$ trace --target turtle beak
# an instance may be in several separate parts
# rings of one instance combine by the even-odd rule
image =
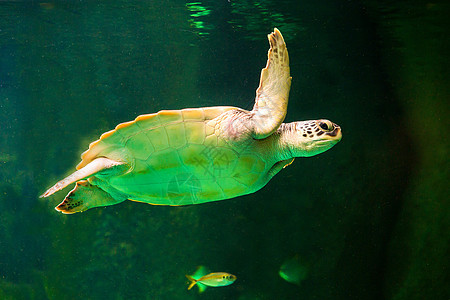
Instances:
[[[340,127],[341,126],[337,126],[339,125],[333,123],[335,130],[334,128],[333,133],[335,133],[336,140],[339,141],[342,139],[342,131]]]
[[[331,132],[325,134],[333,138],[333,140],[340,141],[342,137],[342,132],[340,126],[334,123],[333,124],[334,130]]]

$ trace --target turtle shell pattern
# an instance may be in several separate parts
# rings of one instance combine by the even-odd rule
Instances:
[[[256,191],[266,183],[265,176],[269,168],[264,158],[255,151],[256,141],[249,136],[242,136],[235,140],[224,134],[237,111],[243,111],[237,107],[216,107],[175,110],[164,110],[153,114],[141,115],[133,121],[120,124],[113,130],[105,133],[96,141],[90,144],[89,149],[82,154],[82,160],[76,169],[80,169],[96,158],[105,157],[126,163],[129,168],[126,172],[115,175],[98,173],[88,180],[93,184],[98,185],[107,192],[113,194],[117,191],[125,195],[131,200],[160,205],[180,205],[195,204],[231,198]]]

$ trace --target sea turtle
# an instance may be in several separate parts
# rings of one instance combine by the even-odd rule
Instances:
[[[100,139],[90,144],[88,149],[82,155],[76,171],[47,190],[41,197],[47,197],[74,182],[76,186],[55,209],[67,214],[85,211],[90,208],[115,204],[128,200],[160,205],[189,205],[227,199],[255,192],[265,186],[272,177],[292,162],[295,157],[308,157],[324,152],[340,141],[342,134],[339,126],[326,119],[283,123],[286,114],[291,81],[288,54],[282,34],[276,28],[268,37],[270,46],[266,67],[262,69],[254,106],[251,111],[229,106],[210,107],[175,110],[164,110],[157,113],[138,116],[135,120],[120,124],[115,129],[101,135]]]

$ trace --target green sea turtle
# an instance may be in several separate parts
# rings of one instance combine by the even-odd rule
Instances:
[[[284,40],[279,30],[275,28],[268,36],[270,46],[266,67],[262,69],[254,106],[251,111],[229,106],[211,107],[176,110],[164,110],[153,114],[141,115],[133,121],[120,124],[114,129],[101,135],[100,139],[90,144],[88,149],[82,155],[76,171],[47,190],[41,197],[47,197],[76,181],[76,186],[56,208],[63,213],[81,212],[94,207],[113,205],[128,200],[160,205],[189,205],[227,199],[255,192],[265,186],[270,179],[297,157],[308,157],[324,152],[340,141],[342,134],[339,126],[327,120],[314,120],[289,123],[282,123],[286,114],[291,81],[288,54]]]

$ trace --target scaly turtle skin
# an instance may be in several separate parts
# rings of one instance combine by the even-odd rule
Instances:
[[[327,120],[314,120],[284,124],[291,81],[288,54],[281,32],[275,29],[268,37],[270,45],[267,64],[262,71],[253,111],[249,111],[230,106],[161,111],[155,114],[141,115],[133,121],[120,124],[113,130],[105,133],[82,154],[82,160],[74,173],[57,183],[40,197],[47,197],[74,182],[76,186],[56,208],[63,213],[81,212],[93,207],[112,205],[127,200],[163,205],[189,205],[227,199],[255,192],[267,184],[270,179],[297,157],[306,157],[324,152],[339,142],[342,136],[340,127]]]

